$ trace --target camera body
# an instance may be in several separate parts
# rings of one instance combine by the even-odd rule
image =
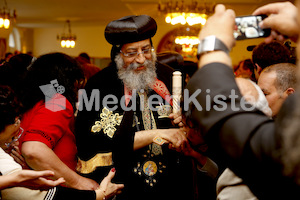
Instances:
[[[234,32],[234,36],[236,40],[252,39],[253,38],[267,37],[270,35],[271,31],[271,29],[262,29],[259,27],[259,23],[268,16],[266,15],[261,15],[253,16],[255,15],[250,15],[248,16],[240,16],[235,18],[236,26],[236,28]]]

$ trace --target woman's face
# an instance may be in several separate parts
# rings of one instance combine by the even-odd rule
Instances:
[[[20,124],[20,119],[18,118],[16,118],[16,120],[14,124],[7,125],[4,130],[0,134],[0,146],[2,149],[6,149],[7,148],[7,144],[11,143],[16,136],[20,134],[18,133],[21,133]]]

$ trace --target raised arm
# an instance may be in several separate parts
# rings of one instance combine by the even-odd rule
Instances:
[[[235,44],[235,40],[233,36],[233,33],[235,25],[235,15],[234,11],[230,9],[226,10],[224,5],[218,5],[216,6],[215,10],[215,14],[207,20],[206,26],[202,29],[199,35],[199,39],[200,41],[206,37],[209,36],[213,35],[224,43],[230,51]],[[214,62],[219,62],[229,66],[231,66],[231,60],[229,56],[223,51],[212,51],[212,52],[202,55],[200,60],[199,63],[199,67],[201,67],[207,64]]]
[[[260,199],[266,198],[267,199],[271,198],[275,199],[286,198],[286,195],[296,195],[297,191],[295,184],[289,179],[282,174],[282,164],[278,159],[278,136],[275,132],[275,123],[256,109],[246,110],[241,100],[242,96],[234,78],[230,56],[224,51],[215,50],[204,54],[200,58],[199,65],[200,69],[194,74],[187,86],[191,95],[201,89],[202,93],[195,97],[199,105],[203,106],[202,110],[197,109],[195,105],[191,105],[191,112],[186,114],[196,122],[205,140],[209,147],[208,154],[218,165],[225,164],[233,171],[242,178],[256,196]],[[226,10],[224,5],[217,5],[215,9],[215,13],[207,22],[201,31],[199,36],[201,41],[208,36],[213,35],[227,46],[228,50],[232,48],[235,41],[233,36],[233,32],[235,23],[235,13],[231,10]],[[209,99],[204,91],[209,91]],[[210,108],[206,105],[213,105]]]

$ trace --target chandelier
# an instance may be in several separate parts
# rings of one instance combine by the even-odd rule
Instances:
[[[199,44],[200,42],[198,37],[196,36],[177,36],[175,39],[175,44],[178,44],[182,46],[182,51],[185,52],[192,52],[194,46]]]
[[[192,52],[196,49],[198,44],[200,43],[198,35],[201,29],[201,27],[199,27],[193,26],[195,27],[189,26],[181,26],[180,29],[179,27],[175,33],[176,35],[174,42],[176,42],[174,43],[181,46],[181,50],[184,52]]]
[[[6,0],[4,0],[4,6],[1,10],[0,8],[0,28],[2,28],[9,29],[11,22],[12,18],[14,21],[16,18],[16,10],[13,10],[13,14],[11,16],[10,11],[9,9],[8,9]]]
[[[180,24],[184,25],[187,24],[191,26],[199,24],[204,25],[209,15],[213,13],[214,4],[208,4],[204,3],[200,4],[196,1],[192,0],[191,4],[185,4],[183,0],[180,2],[176,1],[174,4],[172,0],[165,3],[159,3],[158,5],[158,9],[159,13],[162,13],[166,15],[165,22],[173,25]]]
[[[68,28],[68,32],[66,35],[65,32],[62,33],[60,37],[58,34],[57,39],[60,40],[60,44],[62,48],[73,48],[75,47],[76,35],[74,35],[71,33],[71,29],[70,20],[66,20],[64,27],[64,31],[65,31],[66,26],[66,24]]]

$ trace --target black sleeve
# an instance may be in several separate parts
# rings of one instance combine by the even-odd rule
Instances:
[[[235,81],[232,69],[224,64],[218,63],[211,63],[198,70],[187,85],[191,97],[193,93],[197,92],[196,101],[201,105],[202,109],[197,109],[194,103],[190,103],[189,109],[186,113],[198,126],[205,139],[209,146],[209,153],[219,165],[225,165],[233,170],[236,174],[242,178],[256,196],[260,199],[290,199],[286,196],[296,195],[300,190],[291,180],[282,174],[282,165],[278,157],[278,149],[279,151],[278,139],[275,132],[275,123],[258,110],[245,111],[241,104],[241,95]],[[223,104],[215,100],[219,95],[223,96]],[[219,112],[216,108],[224,108]],[[235,93],[235,98],[229,97]]]
[[[96,195],[95,191],[89,190],[80,190],[58,186],[59,187],[55,187],[49,190],[44,199],[45,200],[85,200],[94,200],[96,199]]]
[[[114,165],[116,169],[116,174],[114,178],[114,181],[118,183],[122,183],[126,182],[129,178],[128,170],[130,172],[133,167],[133,161],[134,143],[135,129],[132,125],[134,114],[132,110],[124,112],[124,113],[122,121],[114,136],[113,145],[113,154],[112,154]]]

